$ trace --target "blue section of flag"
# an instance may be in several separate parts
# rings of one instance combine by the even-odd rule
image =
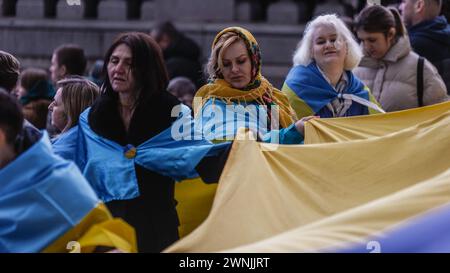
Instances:
[[[80,172],[74,163],[64,160],[53,154],[50,142],[45,132],[43,137],[31,147],[2,169],[0,171],[0,252],[39,252],[76,225],[100,202],[95,193]]]
[[[174,139],[174,133],[180,133],[179,128],[190,128],[181,133],[185,137],[194,135],[191,130],[195,129],[189,110],[184,108],[177,122],[156,136],[136,147],[135,155],[131,157],[128,153],[129,149],[113,141],[104,138],[93,132],[88,123],[89,109],[82,113],[79,121],[78,154],[77,163],[85,176],[101,199],[105,202],[113,200],[122,200],[131,199],[140,195],[135,170],[135,163],[147,169],[172,178],[179,181],[184,179],[198,177],[194,167],[206,156],[211,156],[216,154],[227,147],[231,143],[214,144],[200,137],[200,140],[196,140],[192,137],[184,138],[179,134],[180,139]]]
[[[77,148],[78,126],[74,126],[66,132],[61,134],[57,138],[53,139],[52,140],[52,145],[54,153],[68,160],[74,161],[76,160],[77,150]]]
[[[450,252],[450,204],[441,208],[432,210],[416,218],[411,220],[397,228],[381,236],[368,238],[367,241],[361,244],[356,244],[347,248],[339,250],[339,252],[350,253],[367,253],[373,251],[375,244],[380,253],[427,253]]]

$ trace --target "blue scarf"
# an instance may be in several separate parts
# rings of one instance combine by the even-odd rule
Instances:
[[[101,199],[104,201],[133,199],[139,196],[139,191],[135,169],[135,163],[147,169],[179,181],[188,178],[198,177],[195,168],[203,157],[215,155],[231,143],[226,143],[215,145],[205,139],[197,140],[174,140],[172,136],[172,130],[179,130],[176,128],[189,128],[194,129],[193,121],[190,115],[190,111],[186,107],[177,121],[170,127],[143,143],[137,147],[130,145],[123,146],[113,141],[104,138],[93,132],[88,123],[89,108],[82,113],[79,120],[78,154],[77,163],[85,176]],[[186,129],[185,135],[191,135],[191,131]]]
[[[64,160],[52,153],[50,142],[45,132],[41,139],[0,171],[0,252],[39,252],[79,223],[100,201],[85,179],[74,164]]]
[[[326,105],[338,97],[338,93],[334,89],[323,76],[314,62],[313,62],[307,66],[298,65],[291,69],[286,79],[286,83],[291,90],[312,109],[315,114],[319,113]],[[369,101],[369,93],[362,82],[349,71],[345,71],[349,81],[344,93],[348,94],[352,94]],[[348,116],[367,114],[368,112],[367,107],[355,103],[354,102],[347,112]]]
[[[54,153],[60,156],[65,159],[73,161],[76,161],[77,148],[78,126],[73,127],[55,138],[51,140]]]

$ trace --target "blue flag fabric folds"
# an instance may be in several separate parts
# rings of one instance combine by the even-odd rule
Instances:
[[[52,145],[54,153],[68,160],[75,161],[77,157],[77,144],[78,130],[78,126],[74,126],[66,132],[53,139],[52,140]]]
[[[135,170],[135,163],[147,169],[172,178],[178,180],[197,177],[198,175],[195,170],[196,165],[206,156],[214,155],[227,147],[229,143],[216,145],[204,139],[195,140],[192,133],[195,127],[190,116],[190,111],[184,106],[178,119],[172,126],[137,147],[130,145],[122,146],[115,142],[104,138],[93,132],[88,123],[89,108],[82,113],[79,120],[78,155],[77,162],[85,176],[101,199],[105,202],[113,200],[122,200],[131,199],[140,195]],[[174,140],[174,133],[178,134],[181,138]],[[180,136],[178,128],[184,128]]]
[[[79,223],[87,213],[97,206],[100,201],[74,163],[62,159],[52,153],[50,142],[45,132],[41,139],[0,171],[0,180],[2,185],[0,189],[0,252],[39,252],[56,239]]]
[[[303,142],[303,135],[298,132],[294,123],[285,128],[279,128],[269,131],[267,117],[270,116],[265,108],[257,103],[252,102],[237,104],[228,104],[220,100],[209,99],[203,106],[195,118],[197,129],[201,131],[204,137],[209,140],[230,141],[234,139],[237,133],[240,128],[247,128],[259,135],[264,142],[268,142],[286,144],[299,144]],[[273,122],[279,122],[278,116],[275,116]]]

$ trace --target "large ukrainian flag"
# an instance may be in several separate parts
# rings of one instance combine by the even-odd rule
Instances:
[[[136,246],[134,229],[121,220],[112,218],[109,213],[75,165],[53,154],[48,136],[45,134],[40,140],[0,171],[0,252],[67,252],[71,250],[83,252],[92,252],[98,246],[115,248],[125,252],[136,252]]]
[[[135,164],[181,182],[175,185],[175,198],[178,202],[177,211],[180,221],[179,232],[181,237],[187,235],[205,219],[209,212],[217,184],[205,184],[196,172],[195,167],[205,157],[216,155],[228,147],[230,143],[222,143],[214,144],[204,138],[196,136],[196,128],[191,116],[190,109],[181,105],[179,117],[173,125],[145,142],[136,147],[124,147],[119,144],[98,135],[90,128],[88,122],[89,108],[80,115],[78,135],[78,156],[77,163],[100,199],[106,202],[113,200],[125,200],[134,198],[140,195],[135,170]],[[174,139],[174,135],[178,135],[178,139]],[[129,154],[129,150],[134,152]]]
[[[332,119],[313,121],[307,129],[306,138],[313,127],[321,137],[336,143],[320,143],[321,139],[312,141],[314,145],[279,145],[277,150],[265,148],[266,144],[253,141],[235,141],[223,172],[210,214],[203,224],[186,237],[168,248],[166,252],[214,252],[221,251],[244,252],[283,252],[356,251],[370,245],[372,240],[379,240],[381,251],[450,251],[448,224],[441,217],[448,215],[450,201],[450,102],[425,108],[360,118]],[[435,233],[432,237],[427,231]],[[405,244],[408,240],[415,243]]]

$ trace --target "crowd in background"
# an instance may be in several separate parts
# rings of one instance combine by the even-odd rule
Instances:
[[[154,140],[174,124],[178,118],[171,115],[171,110],[182,102],[185,115],[201,121],[204,138],[215,143],[232,140],[238,130],[227,131],[218,115],[208,116],[202,115],[208,111],[232,112],[231,121],[246,119],[237,106],[254,106],[269,117],[263,121],[250,116],[250,124],[254,124],[260,141],[272,142],[275,137],[281,144],[303,144],[304,123],[311,119],[364,115],[409,109],[449,101],[450,87],[450,27],[446,18],[448,5],[439,0],[381,1],[384,6],[374,5],[364,7],[365,1],[337,1],[304,1],[310,9],[310,18],[293,58],[293,65],[281,90],[273,86],[261,73],[262,56],[257,40],[249,31],[240,27],[228,27],[217,34],[207,63],[202,63],[200,47],[169,22],[159,23],[147,33],[127,33],[119,35],[107,51],[103,60],[99,60],[87,70],[87,61],[83,48],[73,44],[64,44],[53,50],[50,68],[21,67],[17,57],[0,50],[0,114],[0,171],[40,140],[44,129],[50,135],[55,152],[65,159],[76,162],[81,171],[91,166],[114,173],[118,167],[113,156],[85,154],[81,164],[79,142],[81,137],[87,151],[92,147],[106,143],[112,146],[126,147],[125,156],[132,158],[136,155],[136,149]],[[112,214],[122,218],[136,228],[139,248],[143,252],[159,252],[178,239],[178,223],[174,193],[174,180],[160,171],[136,164],[132,167],[137,193],[131,194],[121,192],[120,184],[108,185],[108,181],[93,187],[99,196],[111,196],[105,201]],[[342,15],[318,15],[325,4]],[[274,129],[272,111],[278,108],[278,128]],[[214,162],[200,162],[214,169],[220,160]],[[201,105],[193,105],[194,96],[202,99]],[[117,189],[116,194],[107,187]],[[88,173],[85,178],[92,183]]]

